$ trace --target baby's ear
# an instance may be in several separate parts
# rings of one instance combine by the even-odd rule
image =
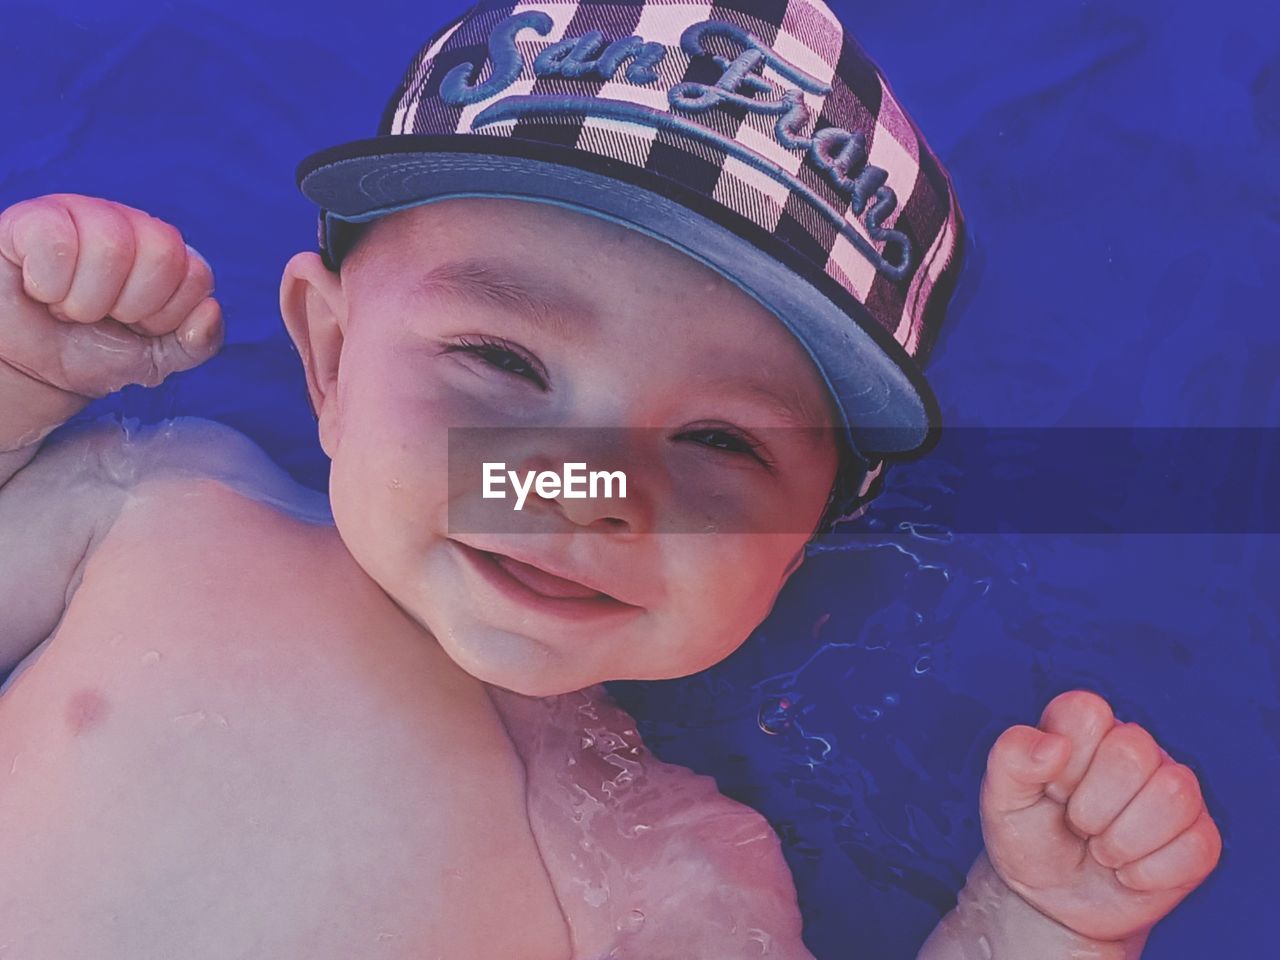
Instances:
[[[317,252],[305,251],[293,256],[284,268],[280,289],[280,307],[283,321],[303,364],[310,404],[319,424],[321,445],[332,459],[338,410],[336,390],[339,362],[347,319],[347,300],[339,275],[326,267]]]

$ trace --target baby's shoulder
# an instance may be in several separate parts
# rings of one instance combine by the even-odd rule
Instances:
[[[776,833],[761,813],[722,794],[713,778],[656,758],[643,744],[633,718],[613,701],[602,684],[566,695],[538,700],[490,688],[526,765],[529,820],[577,944],[589,945],[587,956],[619,946],[623,957],[669,955],[738,957],[769,950],[788,960],[811,957],[801,942],[801,921],[793,882]]]
[[[75,459],[84,471],[86,462],[95,482],[138,498],[162,491],[187,493],[197,487],[219,490],[272,506],[296,519],[310,523],[333,524],[326,494],[299,484],[248,436],[226,424],[201,417],[180,416],[145,425],[135,419],[107,415],[65,427],[46,455],[51,458]]]

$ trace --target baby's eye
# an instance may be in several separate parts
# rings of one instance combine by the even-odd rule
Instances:
[[[527,379],[542,389],[547,389],[547,380],[543,367],[514,345],[504,340],[482,336],[474,338],[459,338],[457,342],[446,347],[445,352],[453,352],[460,351],[476,355],[489,364],[505,372]]]
[[[676,439],[688,440],[730,453],[750,456],[765,466],[772,466],[773,462],[766,454],[764,444],[752,437],[735,429],[724,427],[708,427],[689,430],[677,435]]]

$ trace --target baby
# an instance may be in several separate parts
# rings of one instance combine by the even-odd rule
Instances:
[[[245,436],[211,421],[183,417],[143,429],[105,419],[49,434],[91,402],[129,383],[154,385],[217,354],[224,335],[210,268],[173,227],[123,204],[66,193],[17,202],[0,217],[0,670],[18,664],[0,694],[0,949],[3,960],[267,958],[274,960],[725,960],[810,957],[779,840],[761,815],[719,794],[711,779],[652,758],[601,682],[686,676],[724,660],[765,617],[812,535],[868,498],[885,459],[920,450],[936,425],[937,408],[918,369],[954,280],[961,227],[949,182],[872,65],[821,4],[762,0],[713,7],[620,0],[613,4],[476,5],[427,42],[388,104],[377,138],[333,148],[303,162],[302,191],[321,204],[321,251],[297,253],[285,267],[279,300],[332,466],[328,497],[298,485]],[[986,850],[920,956],[923,960],[1137,958],[1150,928],[1213,870],[1221,843],[1192,773],[1095,695],[1077,690],[1052,700],[1035,726],[1010,727],[992,747],[980,802]],[[457,441],[487,434],[517,475],[578,461],[625,475],[625,497],[536,487],[517,511],[448,459]]]

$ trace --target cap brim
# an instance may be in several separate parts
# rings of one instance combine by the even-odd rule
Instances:
[[[564,147],[508,137],[471,135],[387,135],[343,144],[309,156],[298,166],[297,179],[302,193],[325,211],[326,233],[333,219],[357,223],[423,203],[465,196],[506,197],[551,203],[618,222],[666,242],[716,270],[774,313],[803,345],[839,403],[847,434],[860,454],[920,455],[936,441],[939,419],[936,399],[911,357],[834,279],[751,221],[733,214],[683,185],[628,164]]]

